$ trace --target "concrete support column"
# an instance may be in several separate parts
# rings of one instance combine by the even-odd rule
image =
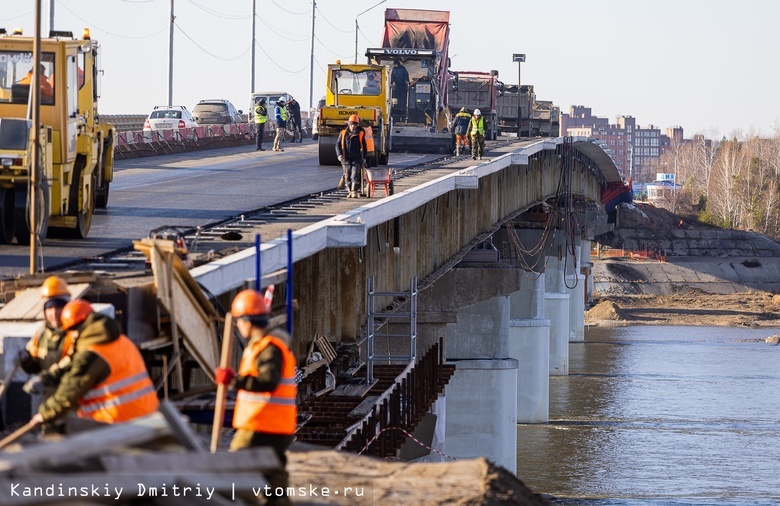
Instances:
[[[569,342],[580,342],[584,341],[584,315],[585,307],[584,294],[585,276],[581,274],[567,276],[567,289],[570,296],[569,303]]]
[[[549,365],[549,375],[568,375],[568,369],[569,355],[568,351],[569,339],[569,294],[559,293],[547,293],[545,299],[545,313],[548,317],[550,322]]]
[[[569,325],[569,303],[570,295],[566,293],[564,272],[565,262],[559,260],[555,257],[550,257],[545,270],[546,276],[545,285],[546,289],[545,302],[545,315],[550,321],[550,342],[549,375],[568,375],[568,366],[569,358],[568,347],[570,330]]]
[[[518,361],[508,357],[509,309],[509,296],[500,296],[459,310],[457,316],[457,322],[446,325],[447,361],[456,364],[456,371],[446,388],[446,438],[443,452],[457,458],[485,457],[516,473],[517,417],[517,377]]]
[[[520,289],[510,295],[510,318],[515,319],[532,318],[544,318],[545,280],[545,273],[538,274],[526,271],[521,271],[520,285]]]
[[[549,421],[549,386],[550,364],[550,319],[512,319],[509,324],[509,356],[518,360],[517,379],[517,423],[545,423]]]
[[[515,474],[517,469],[517,411],[516,407],[517,359],[502,359],[482,360],[454,360],[457,369],[446,388],[446,439],[444,445],[444,454],[460,459],[483,457],[493,461]]]
[[[580,273],[585,277],[584,282],[584,303],[586,308],[593,306],[593,265],[590,254],[591,252],[591,241],[587,239],[582,239],[580,246],[581,259],[580,266]]]

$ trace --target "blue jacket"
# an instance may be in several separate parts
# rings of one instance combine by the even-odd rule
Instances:
[[[277,127],[285,128],[286,126],[287,115],[286,110],[278,105],[275,105],[275,118]]]

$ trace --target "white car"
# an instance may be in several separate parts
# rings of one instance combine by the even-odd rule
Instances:
[[[185,128],[193,128],[198,126],[190,112],[183,106],[156,106],[144,123],[143,131],[163,130]]]
[[[326,100],[324,96],[323,96],[318,103],[315,111],[314,112],[312,121],[311,125],[312,133],[312,139],[316,141],[318,138],[318,125],[320,114],[321,108],[324,107]]]

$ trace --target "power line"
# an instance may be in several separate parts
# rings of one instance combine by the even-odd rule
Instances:
[[[227,58],[221,57],[210,52],[201,46],[191,37],[174,21],[174,26],[188,39],[197,47],[202,51],[216,59],[223,61],[235,61],[244,56],[248,52],[250,48],[248,48],[239,55],[233,58]]]
[[[295,15],[308,15],[309,11],[308,10],[301,12],[296,12],[290,11],[286,9],[277,3],[273,0],[271,0],[271,4],[272,3],[280,9],[285,12]]]
[[[126,39],[135,40],[150,38],[155,36],[167,30],[167,26],[158,31],[153,33],[149,35],[139,36],[127,36],[114,33],[105,30],[97,26],[92,23],[81,17],[61,2],[58,1],[57,4],[65,9],[71,13],[75,17],[82,21],[92,28],[93,28],[108,35]]]
[[[288,73],[292,74],[296,74],[304,71],[308,69],[309,65],[307,64],[299,70],[294,71],[287,69],[283,67],[272,58],[259,43],[255,43],[260,49],[268,58],[271,62],[281,70]]]
[[[316,10],[324,20],[332,27],[338,31],[344,33],[349,33],[349,34],[353,33],[352,30],[343,30],[337,27],[327,19],[319,8],[317,6]]]
[[[27,16],[33,14],[33,11],[29,11],[29,12],[17,16],[6,18],[0,18],[0,21],[9,21],[15,19],[16,19]]]
[[[348,57],[343,56],[337,53],[332,50],[322,42],[319,38],[315,36],[315,40],[326,50],[335,56],[336,58],[341,59],[348,59]]]
[[[249,15],[238,15],[226,14],[215,11],[204,6],[198,3],[193,0],[187,0],[192,4],[206,12],[210,14],[223,19],[234,20],[241,20],[251,18],[251,14]]]
[[[280,37],[290,41],[297,42],[306,41],[310,40],[308,36],[301,38],[294,39],[283,35],[279,32],[278,32],[276,28],[258,15],[257,18],[271,31]],[[289,33],[291,32],[286,32]]]

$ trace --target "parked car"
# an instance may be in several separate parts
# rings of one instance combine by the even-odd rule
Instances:
[[[193,110],[193,116],[196,122],[200,125],[223,124],[235,124],[244,122],[241,115],[244,112],[236,109],[230,101],[223,99],[209,99],[207,100],[202,100],[197,104]]]
[[[312,140],[318,141],[318,124],[320,116],[320,112],[326,101],[326,97],[324,95],[319,101],[313,114],[312,123]]]
[[[143,130],[147,131],[186,128],[191,128],[199,126],[185,106],[155,106],[153,110],[144,122]]]

